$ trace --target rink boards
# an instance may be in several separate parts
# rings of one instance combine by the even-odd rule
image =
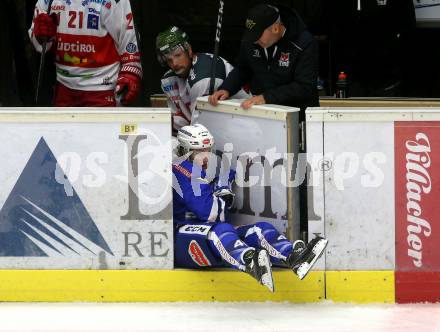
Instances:
[[[395,123],[394,113],[413,121],[415,112],[387,112],[380,122],[375,114],[368,114],[362,118],[356,118],[352,111],[345,115],[343,110],[312,110],[307,133],[310,152],[319,153],[310,162],[311,176],[309,186],[317,179],[318,185],[309,190],[309,234],[323,234],[331,240],[324,256],[305,280],[299,281],[290,270],[274,269],[275,291],[273,295],[245,274],[229,270],[204,271],[172,270],[172,230],[169,204],[160,205],[147,199],[171,194],[151,189],[168,187],[162,183],[144,187],[157,173],[166,174],[164,181],[170,181],[171,144],[167,140],[170,129],[169,112],[161,110],[137,110],[111,113],[78,114],[69,110],[58,113],[40,110],[33,113],[21,113],[19,118],[10,112],[0,119],[0,125],[9,124],[3,131],[10,145],[19,139],[27,144],[17,144],[14,150],[19,156],[12,170],[4,173],[1,203],[3,212],[0,227],[7,230],[4,220],[18,211],[7,204],[10,197],[27,198],[26,203],[32,202],[31,208],[17,204],[21,211],[34,220],[25,218],[24,229],[41,250],[51,246],[40,245],[45,241],[63,253],[65,257],[0,257],[0,301],[89,302],[236,301],[271,301],[312,302],[331,300],[336,302],[375,303],[438,301],[438,274],[437,270],[435,220],[432,224],[432,234],[424,240],[428,265],[426,269],[414,269],[408,259],[404,223],[399,224],[397,201],[405,199],[406,191],[396,192],[395,160],[407,158],[393,146],[394,139],[407,134],[409,121]],[[34,164],[32,156],[44,156],[36,161],[65,160],[57,179],[51,182],[44,175],[36,176],[35,167],[30,167],[29,178],[37,178],[39,184],[61,186],[62,192],[77,195],[94,224],[83,230],[74,225],[57,231],[70,234],[83,245],[94,243],[98,248],[96,253],[75,259],[75,254],[66,255],[54,240],[43,236],[40,225],[53,225],[41,217],[41,213],[51,220],[56,211],[49,214],[25,194],[19,180],[28,164]],[[276,111],[260,108],[254,120],[252,111],[233,111],[238,105],[223,105],[217,110],[204,110],[199,120],[215,122],[215,115],[239,127],[248,119],[259,131],[250,140],[248,152],[252,152],[252,141],[258,146],[257,139],[270,137],[277,145],[265,147],[263,152],[292,153],[291,110]],[[251,205],[250,213],[241,207],[245,217],[259,218],[266,213],[275,215],[274,224],[289,232],[297,227],[297,214],[294,194],[280,182],[269,194],[265,185],[254,194],[262,203]],[[323,157],[324,152],[356,152],[361,155],[358,172],[342,179],[343,190],[339,190],[340,181],[335,183],[332,168],[319,168],[329,164]],[[74,173],[75,151],[60,143],[74,140],[64,128],[75,123],[77,142],[85,142],[77,148],[81,167]],[[232,134],[237,146],[244,140],[241,130],[230,131],[216,129],[221,146]],[[260,132],[266,121],[282,121],[277,134]],[[41,136],[31,132],[42,124],[48,124],[49,131],[43,135],[46,146],[41,147]],[[111,175],[110,188],[99,184],[99,168]],[[90,153],[106,152],[120,157],[113,163],[107,163],[102,154],[92,154],[93,158],[87,162]],[[385,163],[380,156],[365,163],[365,156],[371,150],[385,156]],[[420,119],[438,121],[434,112],[427,112]],[[431,172],[433,193],[437,190],[435,172]],[[431,208],[423,205],[424,215],[436,206],[426,201]],[[145,198],[135,202],[132,198],[143,193]],[[252,172],[264,172],[264,167],[253,167]],[[44,241],[32,236],[31,227]],[[433,123],[417,122],[429,129]],[[435,170],[435,152],[430,155]],[[104,251],[104,240],[112,254]],[[361,186],[363,180],[370,184],[366,189]],[[380,186],[374,185],[379,178],[384,179]],[[0,253],[18,248],[1,248]],[[61,130],[54,127],[57,123],[65,126]],[[141,193],[132,182],[141,186]],[[287,210],[290,218],[283,218]],[[142,136],[154,138],[151,142]],[[24,125],[28,130],[20,132]],[[95,146],[97,140],[103,146]],[[0,248],[6,243],[0,240]],[[56,168],[51,171],[56,176]]]
[[[438,230],[440,223],[438,216],[440,191],[440,110],[435,108],[317,108],[307,110],[307,126],[308,160],[313,170],[309,183],[309,228],[309,234],[324,233],[329,240],[325,257],[315,268],[330,271],[338,270],[367,271],[394,271],[396,301],[400,303],[413,302],[438,302],[440,298],[440,234]]]
[[[243,110],[240,106],[240,101],[229,100],[222,102],[221,107],[213,107],[208,103],[207,96],[198,99],[197,109],[198,113],[197,121],[207,127],[215,137],[215,148],[218,154],[222,154],[222,168],[226,165],[237,171],[234,189],[235,197],[235,207],[231,212],[232,223],[236,225],[250,224],[263,220],[272,223],[279,232],[286,234],[289,239],[298,239],[300,235],[299,195],[297,186],[290,186],[289,176],[293,171],[296,164],[294,157],[298,154],[299,142],[298,115],[299,109],[274,105],[265,105],[257,106],[250,110]]]
[[[226,269],[205,271],[180,270],[160,271],[149,270],[127,271],[42,270],[0,271],[0,301],[9,302],[198,302],[202,301],[214,302],[248,301],[263,302],[268,301],[279,302],[306,303],[330,300],[337,302],[370,303],[394,303],[394,273],[390,271],[346,272],[312,272],[301,282],[291,271],[274,269],[275,292],[271,293],[264,287],[259,285],[249,276],[243,273]]]
[[[165,109],[149,110],[132,109],[122,112],[112,109],[78,110],[66,109],[1,109],[0,114],[0,133],[2,162],[0,176],[0,269],[169,269],[173,267],[173,236],[171,190],[171,151],[169,111]]]

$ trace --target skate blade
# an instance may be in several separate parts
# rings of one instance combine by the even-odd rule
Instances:
[[[263,250],[259,253],[258,258],[258,263],[260,267],[262,266],[266,267],[267,272],[262,275],[261,278],[260,283],[265,286],[272,292],[274,292],[274,285],[272,273],[270,260],[267,251]]]
[[[312,251],[315,255],[311,261],[312,262],[305,262],[301,264],[296,272],[300,280],[303,280],[306,276],[310,270],[323,253],[328,241],[327,239],[323,239],[319,241],[318,241],[316,245],[313,247]]]

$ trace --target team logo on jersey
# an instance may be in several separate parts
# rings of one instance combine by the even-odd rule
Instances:
[[[284,53],[282,51],[280,57],[279,62],[279,66],[282,67],[289,67],[290,63],[290,53]]]
[[[0,212],[0,257],[62,257],[66,258],[75,256],[84,257],[98,256],[102,251],[114,255],[73,187],[64,172],[60,167],[54,155],[45,140],[41,138],[8,197]],[[66,190],[67,184],[70,189]]]
[[[192,240],[189,245],[188,252],[193,261],[198,265],[202,267],[212,266],[209,260],[196,240]]]
[[[113,83],[113,81],[111,77],[105,77],[102,82],[102,85],[106,86],[114,84]]]
[[[90,3],[95,3],[99,5],[105,5],[107,4],[107,0],[85,0],[82,2],[82,6],[86,6]]]
[[[131,54],[136,53],[137,49],[137,48],[136,44],[132,43],[128,43],[127,48],[126,46],[126,51]]]
[[[89,62],[88,58],[82,58],[75,56],[73,56],[66,52],[63,57],[61,57],[57,56],[57,60],[59,61],[61,60],[66,63],[69,63],[74,65],[85,64]]]
[[[196,75],[194,70],[193,67],[190,71],[189,75],[191,80],[195,80],[196,79]]]
[[[57,47],[57,51],[71,52],[88,53],[96,53],[95,46],[94,44],[83,44],[78,42],[74,43],[69,43],[63,42],[61,38],[58,39]]]
[[[99,17],[98,15],[90,14],[88,16],[87,24],[87,28],[90,29],[98,30],[99,28]]]
[[[246,24],[245,24],[247,29],[250,30],[254,28],[256,24],[256,22],[252,21],[254,20],[248,19],[246,20]]]
[[[259,49],[254,49],[253,57],[260,58],[261,58],[261,54]]]
[[[52,11],[65,11],[66,7],[65,9],[65,5],[52,5],[51,8]]]
[[[88,9],[89,13],[95,14],[98,15],[102,14],[99,12],[101,11],[99,11],[94,8],[90,8]]]
[[[174,90],[174,88],[172,84],[167,85],[163,86],[163,90],[166,94],[166,92],[170,92]]]

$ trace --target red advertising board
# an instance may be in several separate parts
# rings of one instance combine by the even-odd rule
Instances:
[[[396,233],[396,302],[418,302],[425,301],[436,302],[440,301],[440,122],[395,122],[395,189]]]

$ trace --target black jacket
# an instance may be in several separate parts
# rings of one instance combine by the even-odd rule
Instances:
[[[265,50],[256,44],[246,42],[242,42],[239,54],[234,69],[229,75],[219,89],[227,90],[232,95],[238,92],[244,84],[250,84],[251,92],[255,95],[263,94],[267,103],[298,107],[303,110],[310,106],[319,106],[319,101],[317,89],[318,63],[318,45],[314,38],[306,29],[305,25],[299,15],[287,8],[279,6],[282,21],[287,29],[282,39],[276,44],[277,50],[273,58],[269,56],[270,60],[266,58]],[[268,48],[268,53],[273,52],[274,47]]]

